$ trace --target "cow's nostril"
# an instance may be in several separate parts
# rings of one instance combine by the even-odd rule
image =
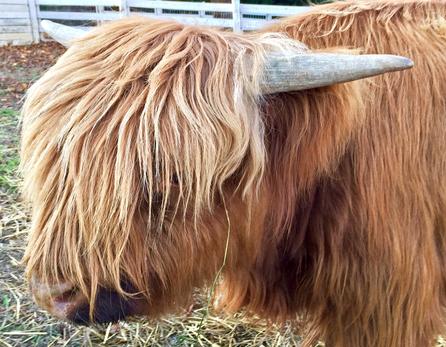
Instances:
[[[68,301],[72,299],[77,296],[78,290],[74,287],[72,287],[72,288],[60,294],[56,294],[53,298],[54,301]]]
[[[79,292],[75,287],[72,287],[72,288],[63,293],[60,294],[56,296],[52,296],[51,298],[53,305],[59,307],[59,308],[66,307],[64,308],[72,307],[77,304],[81,301],[80,299],[82,296]]]

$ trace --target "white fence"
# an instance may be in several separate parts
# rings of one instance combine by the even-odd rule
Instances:
[[[17,43],[25,43],[34,41],[34,37],[39,34],[37,30],[33,33],[33,29],[31,23],[31,16],[29,12],[28,0],[0,0],[0,43],[6,43],[10,42],[14,44]]]
[[[309,7],[259,5],[241,4],[239,0],[233,0],[229,3],[188,2],[178,1],[148,0],[0,0],[0,43],[12,42],[18,44],[22,43],[37,42],[41,39],[41,29],[39,23],[41,19],[48,19],[71,25],[92,26],[103,22],[120,18],[129,15],[139,15],[153,17],[174,19],[183,23],[231,28],[235,31],[248,30],[254,30],[277,18],[305,12],[309,10]]]

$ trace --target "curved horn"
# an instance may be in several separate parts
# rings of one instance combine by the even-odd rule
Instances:
[[[394,71],[404,70],[413,67],[413,62],[405,57],[393,55],[356,55],[324,53],[305,53],[286,56],[274,53],[267,57],[264,77],[262,85],[265,94],[303,90],[308,89],[326,86],[338,83],[347,82]]]
[[[72,41],[77,39],[85,35],[87,31],[81,30],[83,29],[74,28],[47,20],[42,20],[41,25],[45,32],[56,41],[67,47],[69,46]]]

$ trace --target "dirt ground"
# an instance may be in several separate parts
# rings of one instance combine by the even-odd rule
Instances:
[[[21,260],[26,242],[26,235],[29,224],[29,213],[20,198],[20,179],[17,169],[19,162],[18,150],[20,129],[19,122],[19,112],[26,90],[47,69],[55,62],[58,56],[64,52],[64,48],[53,42],[29,46],[13,47],[0,47],[0,346],[93,346],[97,345],[118,346],[292,346],[299,344],[289,325],[281,328],[259,323],[255,325],[250,323],[241,316],[225,317],[207,312],[206,293],[197,294],[196,302],[189,311],[180,316],[168,317],[159,322],[137,319],[128,322],[90,327],[79,327],[55,320],[35,305],[30,298],[24,278]]]

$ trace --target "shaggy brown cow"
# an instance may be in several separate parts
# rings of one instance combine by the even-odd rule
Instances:
[[[327,54],[313,55],[324,63],[304,63],[312,54],[278,34],[239,35],[172,23],[130,19],[105,25],[74,44],[48,73],[31,88],[23,111],[22,160],[25,194],[33,206],[33,222],[25,260],[34,296],[39,303],[55,315],[77,321],[111,321],[132,313],[158,316],[184,304],[193,288],[211,283],[219,272],[223,273],[217,296],[219,305],[229,310],[241,309],[275,320],[294,319],[304,327],[305,347],[322,338],[329,347],[374,346],[378,347],[429,346],[444,327],[446,300],[446,47],[446,1],[371,1],[337,3],[316,8],[313,12],[279,22],[267,30],[284,32],[315,49],[334,51],[339,47],[359,49],[367,53],[393,53],[410,57],[415,63],[415,69],[348,83],[329,85],[382,72],[375,69],[375,57],[356,71],[355,59],[369,59],[365,56],[340,56],[343,63],[334,65]]]

